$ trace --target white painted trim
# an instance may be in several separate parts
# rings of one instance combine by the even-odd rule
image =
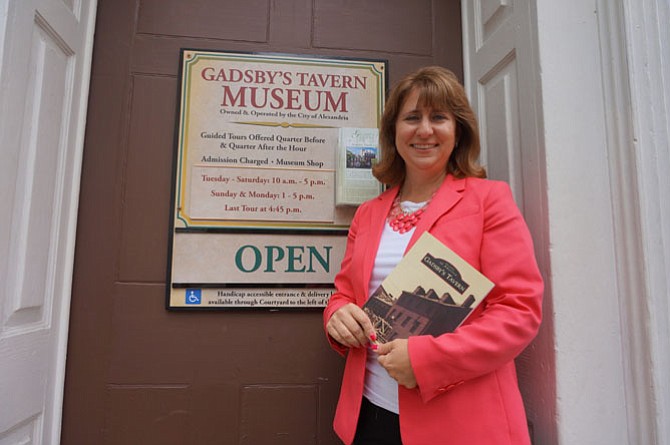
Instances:
[[[604,107],[611,190],[617,277],[617,293],[621,316],[622,350],[626,401],[629,444],[657,444],[654,416],[655,408],[652,380],[652,352],[650,346],[649,315],[649,297],[645,284],[645,266],[639,259],[644,257],[644,247],[640,228],[642,223],[639,207],[638,171],[635,154],[630,148],[633,144],[633,135],[630,90],[626,52],[626,40],[622,6],[619,1],[597,0],[598,21],[601,55]]]
[[[469,98],[473,97],[472,92],[476,85],[472,85],[471,63],[470,62],[471,44],[469,34],[475,32],[471,29],[473,25],[472,19],[468,13],[468,4],[469,0],[461,0],[462,47],[463,71],[463,85]]]
[[[44,444],[56,445],[60,443],[61,432],[68,336],[72,288],[72,278],[74,267],[74,259],[81,177],[89,91],[93,52],[95,24],[97,9],[97,0],[83,0],[81,7],[85,13],[79,18],[86,28],[85,45],[78,56],[81,60],[81,84],[77,107],[77,133],[72,140],[75,146],[70,172],[71,184],[68,196],[64,196],[63,205],[66,210],[63,214],[63,220],[67,222],[67,232],[63,235],[62,256],[62,275],[58,277],[59,287],[54,290],[62,295],[60,310],[53,316],[58,317],[60,329],[57,335],[55,349],[56,359],[53,403],[51,415],[52,419],[50,431],[44,431]]]
[[[543,131],[546,160],[551,270],[550,285],[552,294],[556,358],[555,362],[558,444],[584,444],[627,443],[628,423],[624,345],[621,308],[618,301],[619,290],[613,202],[609,164],[609,122],[605,114],[607,100],[603,74],[600,21],[593,2],[578,0],[565,0],[561,2],[536,2],[543,115]]]
[[[670,4],[665,0],[622,0],[628,59],[628,73],[630,81],[633,140],[632,146],[638,171],[637,181],[642,242],[644,254],[641,258],[645,273],[644,293],[647,297],[648,311],[650,360],[651,382],[656,411],[651,413],[655,425],[656,435],[654,444],[670,444],[670,384],[668,380],[670,373],[670,180],[668,173],[670,166],[670,74],[668,67],[670,60]]]
[[[0,0],[0,67],[2,63],[5,45],[6,33],[7,21],[9,17],[9,6],[7,0]]]
[[[466,89],[474,110],[478,113],[482,143],[481,160],[490,167],[489,173],[499,179],[508,179],[533,237],[538,264],[545,279],[544,310],[543,322],[537,337],[517,360],[517,370],[532,438],[535,444],[557,444],[556,351],[554,337],[553,293],[551,279],[551,255],[546,158],[542,103],[541,72],[539,68],[537,14],[534,0],[492,1],[482,6],[483,0],[461,0],[462,15],[464,79]],[[486,127],[493,122],[487,115],[485,96],[490,75],[503,65],[513,63],[516,75],[509,78],[515,92],[511,96],[514,103],[506,114],[509,120],[505,127],[499,125],[496,130]],[[513,149],[508,155],[508,164],[497,152],[504,145],[495,141],[513,136],[514,141],[506,146]],[[494,23],[481,23],[483,10],[487,9],[488,17],[494,17]],[[485,41],[480,30],[484,26],[488,26],[490,34]],[[487,140],[492,144],[493,153],[487,150]]]

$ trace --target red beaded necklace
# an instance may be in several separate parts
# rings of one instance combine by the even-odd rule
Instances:
[[[390,227],[395,231],[403,234],[415,227],[430,202],[430,199],[421,207],[414,211],[409,212],[404,210],[401,205],[400,194],[395,198],[388,217]]]

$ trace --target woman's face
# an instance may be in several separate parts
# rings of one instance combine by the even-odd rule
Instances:
[[[446,166],[455,144],[456,134],[456,122],[453,114],[449,111],[418,106],[419,92],[413,88],[402,105],[396,121],[396,127],[395,140],[398,153],[405,162],[407,177],[412,178],[415,174],[417,178],[427,179],[446,174]]]

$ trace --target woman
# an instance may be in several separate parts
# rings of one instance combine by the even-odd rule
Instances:
[[[518,389],[514,360],[536,335],[541,319],[542,279],[538,270],[528,229],[505,183],[485,179],[485,171],[477,162],[480,147],[476,119],[461,84],[451,71],[438,67],[426,67],[405,77],[391,92],[382,118],[380,136],[382,159],[372,172],[390,189],[359,207],[351,224],[345,256],[335,281],[336,289],[324,312],[324,326],[333,349],[347,356],[341,391],[334,422],[335,431],[345,444],[371,444],[530,445],[523,403]],[[361,306],[424,231],[430,232],[490,279],[496,286],[458,330],[438,336],[416,336],[376,345],[373,326]]]

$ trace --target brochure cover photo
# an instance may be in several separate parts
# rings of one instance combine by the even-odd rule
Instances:
[[[492,282],[431,234],[426,231],[370,297],[363,308],[370,318],[377,333],[377,340],[382,343],[415,335],[431,335],[435,336],[454,331],[482,301],[495,284]]]

